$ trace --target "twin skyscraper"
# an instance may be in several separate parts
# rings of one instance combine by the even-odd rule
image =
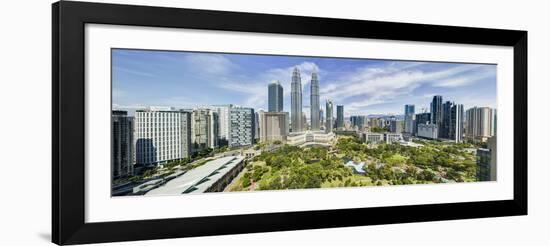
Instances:
[[[300,71],[296,68],[293,69],[291,80],[291,110],[290,121],[292,132],[301,132],[307,130],[306,120],[302,112],[302,88]],[[311,130],[316,131],[320,130],[321,123],[320,114],[319,91],[319,85],[318,78],[316,73],[312,73],[311,77],[310,92],[310,114]],[[283,112],[283,88],[279,81],[276,81],[269,84],[268,89],[268,112]]]

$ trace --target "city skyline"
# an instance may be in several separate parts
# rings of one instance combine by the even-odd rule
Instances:
[[[136,107],[133,115],[124,110],[112,110],[112,194],[127,195],[185,194],[195,192],[212,192],[277,189],[394,185],[435,182],[439,183],[495,180],[496,160],[494,156],[498,109],[476,104],[465,113],[463,103],[445,93],[419,97],[424,101],[414,101],[414,91],[422,87],[456,87],[476,85],[478,90],[484,87],[473,82],[497,75],[495,68],[488,65],[452,64],[431,72],[418,70],[424,63],[399,62],[398,69],[380,77],[368,77],[353,84],[353,77],[339,84],[329,81],[324,85],[321,73],[332,74],[315,65],[310,74],[298,65],[289,69],[291,88],[288,96],[281,78],[267,83],[247,84],[252,88],[257,84],[261,85],[266,93],[252,91],[254,97],[263,96],[262,100],[252,100],[235,92],[219,92],[220,88],[211,89],[209,83],[196,80],[180,90],[165,79],[156,80],[149,88],[148,95],[132,94],[132,98],[156,101],[154,93],[163,92],[167,99],[172,92],[201,98],[182,104],[172,102],[168,105],[149,103]],[[215,70],[217,86],[232,90],[225,86],[231,84],[212,60],[205,64],[194,52],[191,57],[204,66],[194,65],[185,78],[208,74]],[[363,110],[380,104],[387,106],[404,99],[402,117],[396,117],[400,111],[379,112],[390,116],[374,117]],[[323,62],[336,64],[345,68],[350,59],[316,58]],[[321,126],[321,98],[325,95],[326,124]],[[354,100],[373,101],[384,99],[383,103],[361,104]],[[175,59],[169,64],[150,64],[159,68],[178,63]],[[113,88],[113,97],[123,97],[119,89]],[[384,70],[369,68],[373,74],[384,74]],[[284,106],[285,98],[290,98],[289,113]],[[117,100],[113,99],[112,108],[122,109]],[[380,61],[361,60],[381,66],[386,64]],[[218,58],[231,57],[235,59],[236,55],[218,54]],[[119,74],[114,72],[112,84],[116,85]],[[263,56],[248,56],[250,60],[267,58]],[[466,149],[476,147],[476,156]],[[334,116],[334,103],[330,98],[336,98],[337,104]],[[390,146],[382,148],[371,148],[379,144]],[[484,75],[471,75],[478,73],[482,67]],[[173,74],[169,71],[165,71],[165,78]],[[136,77],[149,77],[143,72]],[[326,176],[323,172],[332,172],[333,176]],[[114,65],[113,71],[122,69]],[[261,106],[267,104],[268,112]],[[430,114],[425,106],[428,101]],[[333,153],[326,152],[335,149]]]
[[[167,106],[189,108],[205,105],[222,104],[233,104],[267,111],[268,107],[267,96],[269,83],[279,80],[283,87],[284,95],[284,111],[290,111],[291,76],[294,68],[298,68],[300,72],[302,91],[302,108],[308,119],[310,118],[310,85],[312,73],[317,73],[319,88],[319,101],[324,102],[329,98],[336,104],[346,105],[345,117],[352,115],[391,114],[402,115],[404,104],[414,104],[418,113],[429,109],[430,98],[435,94],[444,95],[446,99],[462,103],[466,109],[476,106],[486,106],[496,108],[496,65],[396,61],[357,59],[225,54],[162,51],[122,50],[115,49],[113,53],[113,108],[134,109],[149,106]]]

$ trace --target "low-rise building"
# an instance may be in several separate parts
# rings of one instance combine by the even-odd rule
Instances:
[[[239,155],[220,158],[210,161],[200,166],[190,170],[183,174],[149,191],[145,194],[146,196],[157,195],[175,195],[193,193],[218,192],[222,192],[229,183],[235,178],[244,167],[244,161],[245,157]]]
[[[384,141],[384,134],[382,133],[364,132],[366,133],[362,133],[362,141],[368,143],[379,143]]]
[[[420,124],[418,125],[418,129],[417,136],[422,138],[431,139],[437,139],[438,137],[438,126],[435,124],[430,124]]]
[[[399,141],[399,144],[403,146],[413,147],[416,148],[425,146],[423,144],[415,143],[411,141]]]
[[[332,131],[327,133],[323,131],[305,131],[307,132],[290,133],[287,138],[287,144],[296,146],[301,145],[313,145],[317,144],[324,145],[329,145],[331,141],[333,141],[335,135]]]
[[[403,137],[401,133],[385,133],[384,136],[386,143],[389,144],[396,142],[398,142],[403,140]]]

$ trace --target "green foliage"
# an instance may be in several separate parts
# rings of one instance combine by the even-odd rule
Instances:
[[[251,176],[252,176],[250,172],[245,172],[243,176],[241,176],[240,180],[243,187],[247,187],[251,185]]]
[[[397,143],[391,144],[382,143],[374,145],[367,145],[355,137],[351,136],[339,137],[331,152],[325,147],[300,148],[295,146],[283,145],[275,151],[262,153],[253,159],[256,164],[247,167],[246,171],[239,181],[242,187],[250,187],[252,181],[256,183],[255,189],[266,190],[315,188],[322,187],[346,187],[372,185],[402,185],[441,182],[439,177],[460,182],[475,181],[475,173],[476,169],[475,154],[468,152],[463,148],[470,148],[471,144],[458,144],[438,141],[422,140],[417,141],[424,146],[419,147],[403,146]],[[344,166],[344,160],[350,160],[367,163],[363,166],[365,174],[354,174],[351,168]]]
[[[383,163],[390,165],[396,165],[405,163],[406,159],[405,157],[399,154],[391,154],[390,156],[386,157],[383,158]]]
[[[384,127],[374,126],[375,127],[371,127],[370,131],[376,133],[380,133],[389,132],[389,128],[388,127]]]
[[[334,180],[340,180],[344,177],[351,176],[352,174],[350,169],[342,165],[342,161],[335,157],[328,155],[328,150],[324,147],[315,147],[303,149],[295,146],[286,145],[271,153],[264,152],[257,157],[257,161],[264,161],[266,166],[254,166],[251,170],[250,179],[258,182],[260,190],[294,189],[313,188],[319,188],[324,182],[328,182]],[[246,173],[241,180],[242,183],[245,179]]]
[[[262,176],[270,170],[268,167],[260,166],[255,166],[253,169],[253,171],[251,177],[254,182],[256,182],[260,180]]]
[[[150,169],[146,170],[143,174],[143,178],[144,177],[146,178],[151,177],[156,174],[157,171],[156,168],[154,169]]]

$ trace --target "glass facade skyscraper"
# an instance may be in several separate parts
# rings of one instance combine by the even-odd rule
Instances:
[[[409,105],[405,105],[404,114],[404,125],[405,123],[404,129],[405,127],[404,132],[412,134],[416,133],[415,132],[414,126],[415,116],[415,105],[411,105],[407,104]]]
[[[451,125],[450,129],[449,138],[453,140],[458,143],[463,141],[464,127],[464,114],[463,105],[461,104],[454,104],[451,109]]]
[[[271,112],[282,112],[283,110],[283,88],[279,81],[273,81],[275,82],[271,82],[268,86],[268,111]]]
[[[440,135],[442,126],[443,116],[443,111],[442,96],[438,95],[434,96],[430,106],[431,108],[431,123],[437,125],[439,131],[438,136]]]
[[[453,107],[453,103],[449,101],[448,101],[443,104],[443,120],[439,130],[440,130],[439,138],[443,138],[448,139],[451,137],[451,120],[452,116],[451,109]]]
[[[112,156],[111,160],[112,176],[112,180],[119,178],[133,175],[134,153],[133,133],[134,131],[134,118],[127,115],[127,111],[113,110],[112,113],[112,138],[111,152]]]
[[[344,128],[344,105],[337,105],[337,120],[336,118],[337,129],[341,129]]]

